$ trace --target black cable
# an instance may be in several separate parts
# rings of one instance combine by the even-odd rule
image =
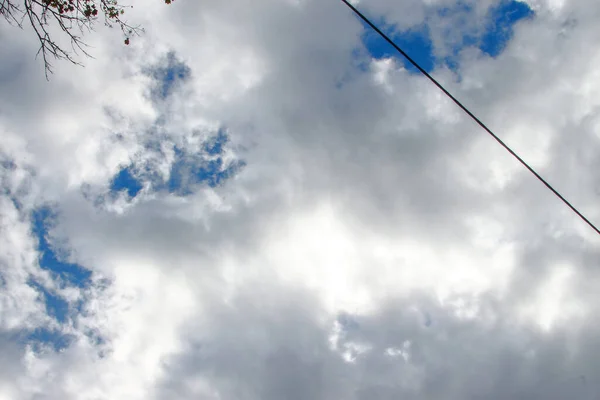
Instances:
[[[414,66],[452,100],[480,126],[488,133],[503,147],[526,168],[540,181],[549,189],[598,234],[600,235],[600,230],[579,211],[555,189],[541,176],[518,155],[495,134],[478,118],[471,112],[458,100],[450,93],[435,79],[414,60],[365,16],[351,4],[346,0],[340,0],[344,3],[359,17],[365,22],[399,52]]]

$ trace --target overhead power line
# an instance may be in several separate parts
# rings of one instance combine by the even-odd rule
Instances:
[[[505,149],[527,169],[555,195],[598,234],[600,235],[600,230],[550,184],[514,151],[495,134],[477,117],[458,100],[435,79],[401,48],[355,7],[346,0],[340,0],[345,4],[361,19],[367,24],[400,53],[404,57],[425,76],[468,115],[482,128],[489,134]]]

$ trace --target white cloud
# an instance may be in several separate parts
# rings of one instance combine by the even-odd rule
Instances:
[[[347,399],[592,398],[600,389],[596,383],[598,327],[591,316],[598,310],[598,238],[425,79],[402,68],[400,62],[368,60],[367,70],[358,69],[354,51],[360,45],[361,25],[340,2],[304,1],[214,1],[137,6],[129,15],[146,26],[146,33],[124,49],[116,32],[102,30],[90,36],[94,57],[82,68],[60,63],[50,82],[45,82],[32,37],[2,24],[0,36],[14,35],[14,42],[0,41],[0,126],[3,193],[0,202],[0,366],[0,399],[279,399]],[[460,82],[452,72],[440,67],[434,74],[595,222],[600,221],[598,164],[597,45],[596,3],[583,1],[545,2],[530,2],[537,16],[519,25],[504,52],[494,59],[470,49],[460,54]],[[224,126],[230,134],[226,160],[244,159],[246,167],[219,187],[198,186],[185,198],[146,186],[134,200],[107,196],[112,177],[130,163],[167,179],[177,157],[174,146],[195,154],[206,138]],[[365,0],[357,5],[403,29],[429,21],[436,54],[442,55],[467,32],[484,30],[486,12],[495,2],[473,2],[473,14],[432,17],[440,7],[453,7],[455,1],[404,2]],[[69,250],[70,260],[94,271],[90,287],[65,289],[40,267],[29,213],[43,204],[51,204],[59,214],[48,238]],[[165,64],[170,51],[190,69],[190,77],[163,100],[152,95],[157,86],[148,70]],[[48,316],[37,291],[27,284],[31,275],[74,306],[86,299],[67,324],[59,324]],[[70,336],[71,343],[60,351],[27,345],[26,332],[49,325]]]

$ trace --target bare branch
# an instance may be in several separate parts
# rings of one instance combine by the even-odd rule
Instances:
[[[0,14],[5,18],[8,23],[17,25],[17,26],[21,27],[21,21],[15,17],[19,14],[22,14],[22,12],[17,5],[10,0],[0,0]]]
[[[31,26],[39,41],[40,45],[36,57],[41,55],[44,63],[46,78],[53,72],[51,60],[66,60],[77,65],[82,65],[74,56],[81,54],[87,57],[92,57],[86,49],[87,45],[83,42],[82,37],[94,29],[94,25],[102,18],[105,26],[119,28],[123,35],[125,45],[129,44],[130,38],[141,34],[144,30],[138,26],[132,26],[122,19],[126,9],[131,7],[120,4],[119,0],[0,0],[0,14],[5,18],[7,22],[22,28],[24,20],[28,22]],[[57,27],[70,42],[71,50],[64,49],[50,33],[54,34]],[[165,0],[165,4],[171,4],[173,0]],[[17,4],[17,1],[22,1],[22,6]]]

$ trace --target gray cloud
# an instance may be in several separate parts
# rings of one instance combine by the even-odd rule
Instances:
[[[360,46],[361,24],[338,2],[264,0],[258,3],[209,1],[137,8],[130,14],[146,24],[148,32],[125,50],[113,45],[113,32],[101,31],[92,39],[96,56],[83,70],[62,64],[50,83],[45,83],[37,65],[20,46],[33,49],[27,38],[1,45],[0,93],[0,132],[8,166],[2,173],[3,187],[0,272],[12,283],[1,287],[0,354],[19,369],[0,369],[0,398],[37,399],[239,398],[244,399],[360,399],[595,398],[597,364],[597,238],[541,186],[422,77],[406,72],[396,60],[370,60]],[[598,144],[595,66],[598,53],[595,3],[535,1],[536,17],[516,27],[514,38],[496,59],[470,48],[461,53],[459,75],[440,66],[435,75],[594,220],[598,220],[596,150]],[[81,313],[59,329],[75,338],[64,352],[35,352],[6,332],[48,325],[41,303],[25,280],[39,270],[27,214],[41,204],[52,204],[60,216],[49,237],[69,250],[73,261],[95,271],[92,286],[60,293],[82,301]],[[127,165],[147,166],[166,179],[175,160],[172,147],[185,145],[190,153],[221,126],[227,128],[231,141],[225,157],[248,165],[219,187],[197,186],[188,197],[144,189],[133,201],[98,201],[119,169]],[[439,8],[456,5],[451,1],[401,3],[379,0],[361,2],[359,6],[403,29],[429,22],[436,53],[442,55],[467,32],[481,32],[487,10],[498,2],[474,2],[473,14],[433,18]],[[192,71],[165,101],[154,101],[148,66],[160,64],[171,51]],[[18,329],[5,322],[10,315],[19,316]],[[461,29],[446,35],[445,31],[465,18]]]

